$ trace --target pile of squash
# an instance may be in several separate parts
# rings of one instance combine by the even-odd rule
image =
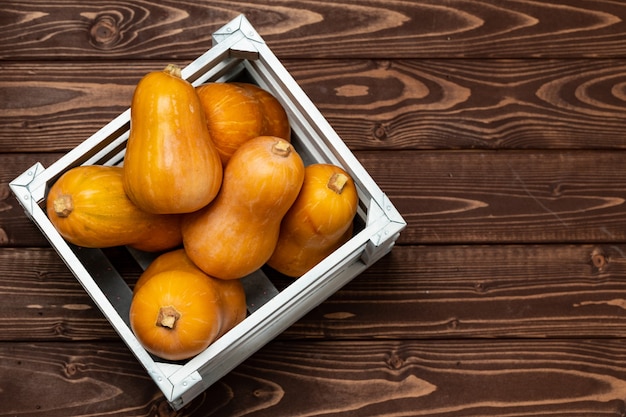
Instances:
[[[255,85],[235,82],[209,83],[196,87],[181,78],[180,68],[169,64],[164,70],[147,73],[137,85],[132,99],[130,133],[122,166],[85,165],[69,169],[49,188],[46,210],[51,222],[66,240],[78,246],[102,248],[125,245],[141,250],[159,253],[134,285],[130,313],[130,325],[138,340],[151,353],[166,360],[184,360],[196,355],[246,317],[246,301],[241,279],[266,264],[277,271],[294,278],[303,274],[350,238],[358,201],[355,183],[343,169],[335,165],[319,163],[306,166],[290,141],[290,127],[286,111],[274,96]]]

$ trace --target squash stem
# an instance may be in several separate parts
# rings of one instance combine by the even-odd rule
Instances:
[[[273,145],[272,149],[272,153],[278,156],[286,157],[290,154],[291,150],[291,144],[285,140],[281,139],[280,139]]]
[[[157,319],[156,325],[162,327],[168,328],[170,329],[174,329],[178,320],[180,319],[181,315],[173,306],[164,306],[160,307]]]
[[[73,200],[71,195],[64,194],[56,198],[53,202],[53,208],[56,215],[61,218],[65,218],[69,216],[72,212],[74,208],[73,205]]]
[[[182,78],[182,74],[181,69],[180,67],[174,64],[168,64],[163,71],[168,74],[175,77],[180,78]]]
[[[330,178],[328,182],[327,187],[336,193],[341,194],[348,180],[347,176],[341,173],[334,173]]]

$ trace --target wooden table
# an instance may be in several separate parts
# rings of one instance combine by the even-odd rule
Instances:
[[[626,2],[600,0],[399,2],[373,1],[149,2],[22,2],[7,0],[0,8],[0,299],[0,415],[5,416],[417,416],[626,416]],[[211,33],[243,12],[409,222],[392,252],[235,369],[179,413],[169,409],[165,399],[10,193],[8,183],[37,161],[49,165],[128,107],[134,87],[141,76],[170,62],[184,65],[211,47]]]

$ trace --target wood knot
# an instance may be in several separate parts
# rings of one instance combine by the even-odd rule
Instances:
[[[389,60],[380,60],[376,61],[376,64],[379,69],[387,70],[391,68],[391,61]]]
[[[397,370],[403,367],[405,363],[405,362],[400,356],[395,353],[392,353],[389,357],[387,361],[386,361],[388,366],[392,369]]]
[[[458,319],[454,318],[450,320],[447,327],[451,330],[458,330],[460,326],[460,322]]]
[[[608,259],[603,252],[598,249],[594,249],[594,250],[591,255],[591,262],[594,267],[599,271],[601,271],[605,269],[608,264]]]
[[[8,244],[10,239],[9,238],[8,234],[4,229],[0,227],[0,245],[6,245]]]
[[[474,288],[476,292],[481,293],[487,292],[487,284],[484,282],[477,282],[474,284]]]
[[[563,192],[562,188],[563,188],[562,184],[557,182],[558,183],[554,183],[549,186],[552,196],[557,197],[561,196]]]
[[[68,363],[65,368],[65,372],[66,376],[71,377],[73,377],[78,371],[76,364]]]
[[[100,49],[110,49],[118,43],[121,37],[121,33],[119,28],[117,19],[112,15],[104,14],[96,17],[90,29],[90,35],[91,43],[96,47]]]
[[[379,123],[374,126],[373,132],[373,136],[378,140],[385,140],[387,137],[387,132],[385,126]]]

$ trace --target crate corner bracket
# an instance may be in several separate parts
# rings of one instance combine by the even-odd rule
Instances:
[[[257,44],[266,44],[262,38],[243,14],[241,14],[212,34],[214,45],[225,41],[234,36],[238,39],[229,49],[229,56],[233,58],[255,61],[259,58],[259,52],[257,48]]]
[[[378,232],[371,237],[371,241],[375,247],[380,246],[382,242],[388,241],[390,236],[394,236],[394,237],[406,228],[407,224],[387,195],[383,193],[380,201],[372,199],[369,206],[370,219],[368,219],[368,226],[372,226],[377,223],[382,225]]]
[[[227,38],[239,32],[243,37],[252,42],[265,43],[263,39],[244,15],[241,14],[223,26],[212,34],[213,40],[216,43],[221,42]]]
[[[36,177],[44,171],[44,166],[38,162],[9,183],[9,186],[20,203],[29,214],[32,215],[34,209],[33,205],[36,204],[35,198],[33,196],[33,190],[31,190],[31,185]]]

